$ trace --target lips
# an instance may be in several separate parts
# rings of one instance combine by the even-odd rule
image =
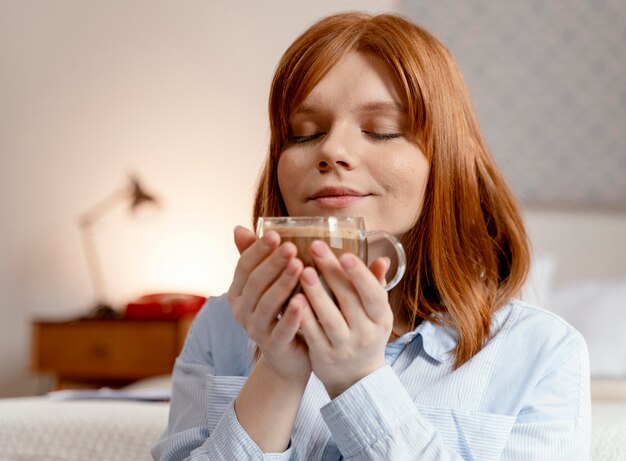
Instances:
[[[311,197],[311,199],[315,199],[329,197],[347,196],[360,197],[367,195],[353,189],[342,187],[325,187],[315,192]]]
[[[333,208],[343,208],[359,201],[370,194],[364,193],[353,189],[342,187],[324,187],[315,192],[309,199],[324,207]]]

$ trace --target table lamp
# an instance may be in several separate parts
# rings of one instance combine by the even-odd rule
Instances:
[[[87,260],[89,273],[92,283],[97,304],[89,311],[87,318],[115,318],[119,316],[117,312],[107,301],[103,274],[94,239],[94,224],[101,218],[120,205],[128,204],[131,215],[135,215],[139,209],[149,205],[159,205],[158,200],[143,189],[135,175],[131,175],[127,184],[100,201],[80,216],[79,223],[85,254]]]

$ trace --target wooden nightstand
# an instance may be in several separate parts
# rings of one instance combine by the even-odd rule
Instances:
[[[171,373],[175,360],[183,345],[192,316],[170,321],[83,319],[65,322],[34,321],[32,325],[32,367],[35,371],[51,373],[55,378],[55,387],[59,389],[71,387],[99,387],[103,386],[118,387],[142,378]]]

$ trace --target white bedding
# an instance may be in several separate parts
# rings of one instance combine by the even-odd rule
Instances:
[[[592,460],[597,461],[611,461],[626,460],[626,401],[608,401],[594,401],[592,409]]]
[[[44,397],[0,399],[0,461],[131,461],[151,460],[149,449],[166,427],[169,406],[168,402],[100,401],[54,401]]]
[[[168,404],[161,402],[93,401],[52,401],[46,398],[0,399],[0,461],[132,461],[151,460],[149,449],[165,428],[168,414]],[[626,401],[595,401],[593,406],[592,461],[626,461]]]
[[[0,461],[139,461],[151,459],[149,451],[154,442],[166,427],[169,407],[168,402],[151,402],[92,400],[55,401],[45,397],[31,397],[27,398],[0,399]],[[626,380],[594,380],[592,384],[593,407],[592,450],[592,461],[626,461]],[[153,388],[163,384],[159,381]]]

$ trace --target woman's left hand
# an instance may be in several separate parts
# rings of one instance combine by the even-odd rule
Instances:
[[[300,281],[309,306],[301,324],[301,332],[308,346],[313,372],[324,385],[331,399],[340,394],[359,380],[385,365],[385,350],[393,325],[393,314],[384,287],[384,277],[389,265],[387,258],[378,258],[369,269],[356,255],[345,253],[338,260],[328,246],[319,240],[311,244],[311,255],[325,282],[335,296],[338,306],[325,289],[315,269],[307,266],[301,274]]]

